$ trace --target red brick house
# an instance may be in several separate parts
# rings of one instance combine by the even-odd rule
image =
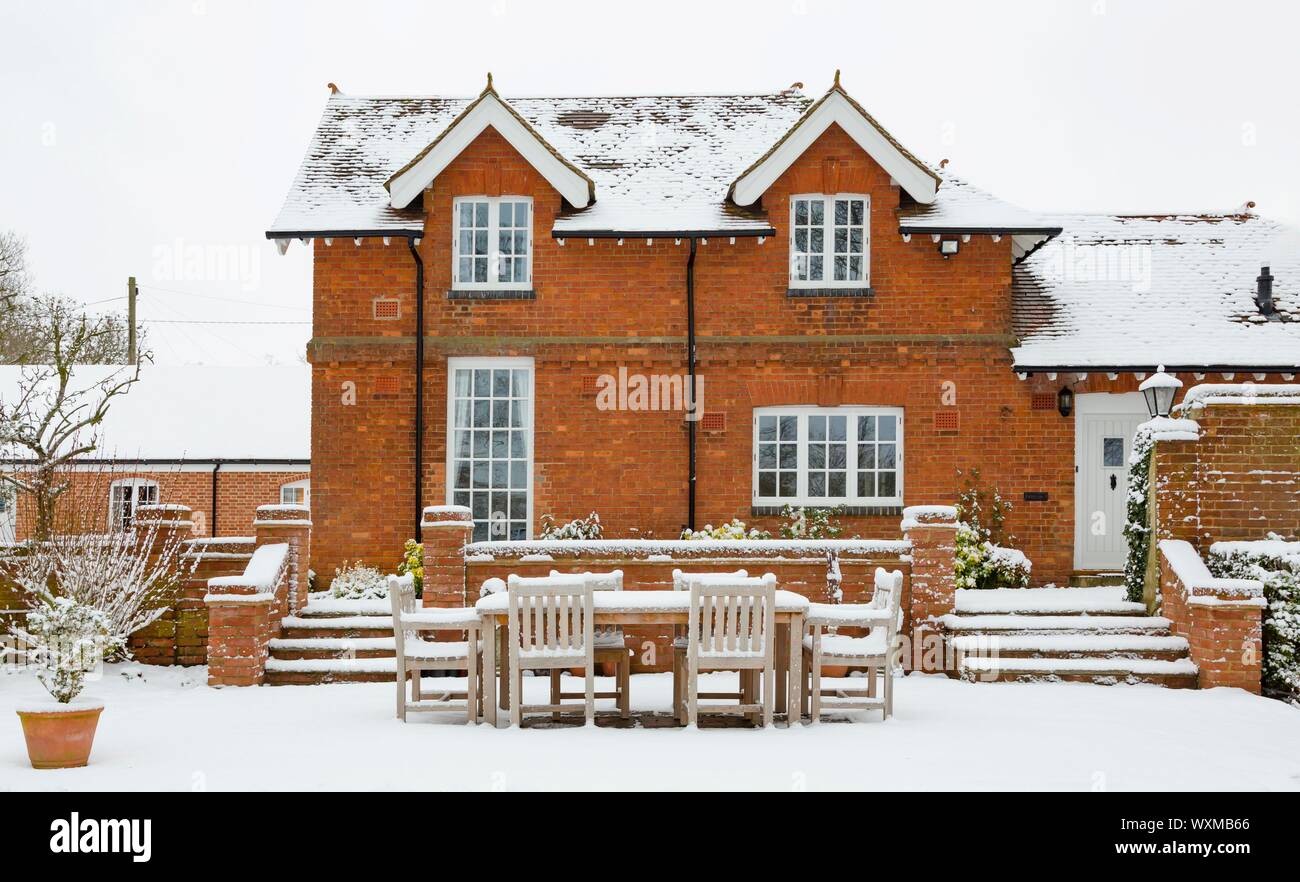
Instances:
[[[389,564],[429,503],[470,505],[477,539],[535,537],[543,514],[562,520],[598,511],[609,536],[675,537],[683,528],[739,518],[770,527],[783,504],[845,506],[852,533],[895,538],[903,504],[954,501],[970,468],[1015,504],[1009,525],[1040,583],[1122,566],[1126,456],[1134,425],[1146,417],[1136,384],[1162,362],[1189,382],[1205,374],[1289,380],[1300,359],[1300,252],[1277,225],[1251,214],[1053,217],[1013,207],[912,155],[837,84],[816,102],[800,94],[503,99],[490,82],[478,98],[371,98],[332,94],[280,215],[267,234],[283,248],[298,239],[314,247],[312,390],[314,568],[323,573],[354,556]],[[686,419],[671,398],[703,377],[700,419]]]
[[[99,431],[97,450],[67,471],[75,503],[63,507],[78,519],[75,528],[93,533],[130,527],[138,504],[183,504],[193,509],[194,535],[249,535],[257,505],[310,502],[310,370],[301,366],[236,368],[222,367],[145,365],[137,382],[113,402]],[[34,516],[30,502],[21,494],[6,494],[0,513],[0,541],[22,540],[30,536]],[[73,383],[89,386],[122,367],[89,366],[76,369]],[[22,377],[21,367],[0,367],[0,400],[17,389]],[[11,457],[0,461],[0,470],[22,471],[25,462]]]

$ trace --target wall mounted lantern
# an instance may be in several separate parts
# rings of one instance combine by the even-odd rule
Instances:
[[[1178,391],[1184,384],[1177,378],[1166,373],[1164,365],[1160,365],[1157,372],[1147,379],[1138,387],[1144,397],[1151,418],[1170,416],[1174,399]]]

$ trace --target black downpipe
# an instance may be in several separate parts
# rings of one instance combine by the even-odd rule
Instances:
[[[696,347],[694,293],[694,272],[697,249],[697,240],[692,236],[689,240],[689,256],[687,265],[688,355],[688,385],[691,407],[687,414],[689,453],[688,502],[688,528],[693,532],[696,528],[697,430],[698,415],[694,412],[700,404],[696,399]]]
[[[217,529],[218,503],[218,473],[221,469],[222,463],[218,462],[214,464],[211,476],[211,511],[210,509],[211,522],[209,530],[209,535],[214,537],[218,535]]]
[[[423,409],[424,351],[424,265],[413,238],[407,238],[408,248],[415,262],[416,271],[415,294],[416,327],[415,350],[415,374],[414,483],[414,528],[413,539],[421,541],[421,525],[423,517],[422,491],[424,418]]]

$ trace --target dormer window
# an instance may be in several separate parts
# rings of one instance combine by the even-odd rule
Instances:
[[[800,195],[791,198],[790,288],[828,288],[865,289],[869,287],[869,221],[870,201],[867,195],[836,194],[832,195]]]
[[[455,226],[453,267],[455,289],[522,289],[531,285],[531,264],[532,200],[525,197],[503,196],[499,197],[463,197],[455,199],[453,207]]]

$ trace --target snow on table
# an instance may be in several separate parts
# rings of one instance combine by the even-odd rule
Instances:
[[[15,727],[0,743],[4,787],[13,790],[192,790],[198,768],[208,790],[512,790],[790,790],[792,778],[810,790],[1091,790],[1104,769],[1106,790],[1300,790],[1300,711],[1237,689],[1173,690],[1144,685],[1114,687],[1061,683],[977,684],[915,674],[897,680],[895,716],[883,723],[877,714],[845,714],[853,723],[755,731],[742,729],[499,729],[465,725],[458,713],[429,713],[404,724],[393,718],[393,682],[274,688],[206,688],[206,668],[147,667],[140,679],[126,680],[121,665],[108,665],[92,691],[106,702],[88,767],[77,769],[31,770],[12,708],[45,695],[31,672],[0,677],[0,716]],[[667,673],[632,676],[632,707],[668,713],[672,700],[672,678]],[[527,701],[547,702],[548,678],[524,677]],[[735,689],[734,673],[702,675],[702,689]],[[463,679],[426,679],[426,694],[461,686]],[[891,762],[858,761],[867,754],[896,758]],[[1133,744],[1160,744],[1159,751],[1133,751]],[[428,761],[434,744],[439,755],[455,761]],[[597,689],[611,688],[612,679],[598,677]]]

